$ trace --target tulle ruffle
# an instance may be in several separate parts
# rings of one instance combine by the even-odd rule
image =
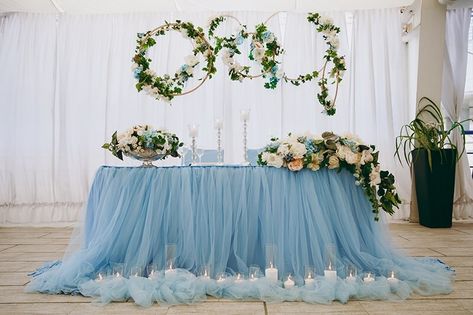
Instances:
[[[455,272],[434,258],[416,259],[407,257],[392,246],[385,223],[374,221],[370,204],[350,173],[324,169],[316,172],[305,170],[296,173],[269,167],[229,167],[214,167],[121,168],[117,167],[101,167],[96,175],[88,200],[84,225],[79,238],[71,241],[80,245],[67,253],[62,262],[47,263],[32,274],[33,278],[26,291],[56,294],[81,294],[94,297],[100,303],[132,299],[139,305],[147,306],[155,302],[170,304],[193,303],[209,296],[234,299],[255,299],[267,301],[305,301],[311,303],[345,302],[350,299],[405,299],[413,292],[423,295],[447,294],[451,292]],[[266,279],[235,281],[235,274],[248,275],[249,265],[257,265],[263,271],[265,267],[265,246],[268,242],[274,244],[277,249],[274,262],[279,270],[279,280],[291,273],[297,286],[290,289],[283,288],[282,282],[274,283]],[[114,264],[122,264],[127,268],[138,267],[144,270],[151,264],[165,270],[165,246],[170,243],[176,244],[175,273],[149,278],[141,277],[130,277],[131,272],[125,271],[118,278],[110,275]],[[304,286],[304,266],[313,266],[315,273],[321,275],[326,267],[326,258],[324,252],[329,244],[337,250],[333,266],[338,273],[338,281],[331,282],[319,275],[314,286]],[[199,268],[205,265],[212,266],[212,277],[225,271],[232,275],[221,281],[197,277]],[[352,283],[345,280],[348,265],[355,266],[359,274],[358,280]],[[361,281],[363,272],[371,272],[377,280],[368,284]],[[388,281],[389,273],[394,273],[398,281]],[[96,281],[98,274],[104,275],[102,281]]]

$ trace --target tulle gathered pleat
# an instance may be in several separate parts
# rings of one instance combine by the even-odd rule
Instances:
[[[353,176],[346,171],[322,170],[315,172],[304,170],[296,173],[277,168],[228,166],[224,167],[201,166],[197,167],[136,168],[103,167],[97,172],[88,200],[80,248],[64,257],[63,261],[46,264],[35,272],[27,290],[33,292],[79,294],[96,297],[100,303],[130,299],[143,306],[148,306],[155,302],[170,304],[191,303],[205,299],[207,295],[236,299],[256,299],[268,301],[306,301],[312,303],[329,303],[335,299],[345,303],[349,298],[366,299],[405,299],[413,292],[424,295],[445,294],[451,292],[454,272],[437,259],[416,259],[405,256],[394,248],[389,238],[386,224],[374,221],[371,206],[361,188],[355,186]],[[229,275],[248,274],[249,265],[258,265],[263,271],[266,263],[264,246],[268,244],[274,244],[276,251],[274,263],[279,270],[280,279],[291,273],[297,283],[295,288],[287,289],[266,279],[235,281],[231,276],[221,282],[196,276],[202,266],[211,266],[211,277],[226,271]],[[326,265],[326,249],[332,245],[336,250],[336,259],[333,263],[339,277],[334,283],[318,276],[315,286],[303,286],[304,266],[314,266],[317,274],[322,275]],[[154,279],[145,278],[147,265],[155,265],[160,271],[166,267],[165,247],[169,243],[176,244],[175,273]],[[344,280],[347,265],[355,266],[359,274],[369,272],[376,276],[376,281],[368,284],[360,280],[353,283]],[[113,264],[123,264],[125,277],[114,277],[111,271]],[[140,267],[143,271],[140,277],[129,277],[132,267]],[[400,282],[388,282],[386,278],[392,271]],[[95,280],[98,274],[106,276],[100,281]]]

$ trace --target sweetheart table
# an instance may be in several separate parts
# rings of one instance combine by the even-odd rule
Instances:
[[[188,303],[204,299],[206,295],[235,298],[254,298],[266,300],[298,300],[327,303],[335,299],[345,302],[350,298],[382,299],[405,298],[412,292],[426,295],[450,293],[452,289],[453,271],[441,262],[431,258],[416,259],[407,257],[393,247],[385,223],[374,221],[371,206],[362,189],[354,184],[354,177],[348,172],[323,169],[317,172],[306,170],[295,172],[269,167],[243,166],[191,166],[148,168],[114,167],[102,166],[96,174],[85,209],[84,222],[63,260],[47,263],[32,274],[33,278],[26,290],[31,292],[79,294],[98,297],[102,302],[132,298],[137,304],[148,305],[154,301],[165,303]],[[297,286],[291,289],[282,289],[282,282],[271,282],[263,277],[253,282],[247,280],[235,281],[233,275],[248,275],[249,266],[257,265],[263,272],[267,264],[265,253],[266,244],[273,244],[275,249],[274,261],[280,281],[290,274]],[[146,268],[152,264],[160,270],[166,269],[166,248],[168,244],[175,244],[174,272],[147,278]],[[335,248],[336,256],[332,267],[339,273],[335,281],[329,281],[323,276],[327,261],[326,248]],[[313,286],[304,285],[304,269],[312,265],[317,275]],[[347,282],[347,266],[355,266],[359,276],[353,283]],[[203,266],[211,266],[209,278],[195,277]],[[116,264],[124,266],[119,278],[110,272]],[[367,283],[362,280],[364,271],[372,274],[375,281]],[[226,271],[225,281],[211,280]],[[387,278],[390,273],[397,275],[395,285]],[[141,270],[140,275],[132,275],[132,270]]]

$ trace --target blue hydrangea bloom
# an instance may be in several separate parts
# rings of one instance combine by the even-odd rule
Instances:
[[[133,71],[134,73],[134,77],[135,79],[139,79],[139,76],[143,69],[141,65],[139,66]]]
[[[238,34],[238,36],[237,36],[235,41],[236,45],[240,45],[243,44],[244,40],[243,36],[240,35],[242,34]]]
[[[269,31],[264,31],[266,32],[262,33],[262,36],[263,40],[268,40],[270,37],[272,33]]]

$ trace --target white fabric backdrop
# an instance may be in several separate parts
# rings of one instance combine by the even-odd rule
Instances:
[[[398,9],[353,12],[352,50],[349,49],[344,12],[330,14],[341,28],[341,52],[347,56],[348,69],[341,87],[336,117],[326,117],[321,114],[321,107],[316,101],[315,83],[296,88],[286,84],[273,91],[264,90],[262,81],[257,80],[240,83],[230,81],[219,58],[217,75],[191,95],[176,98],[172,105],[158,103],[149,97],[136,92],[130,67],[136,34],[160,25],[164,20],[185,19],[204,26],[212,13],[94,15],[66,15],[14,14],[7,17],[0,30],[0,146],[0,224],[35,224],[72,221],[76,219],[97,168],[102,164],[121,165],[137,165],[132,161],[121,162],[99,147],[116,131],[139,123],[149,123],[157,127],[167,127],[188,143],[187,125],[194,122],[200,124],[199,147],[216,148],[213,120],[217,117],[224,117],[224,142],[226,163],[241,162],[242,152],[240,109],[251,108],[249,131],[249,148],[261,148],[272,135],[281,136],[290,131],[319,133],[326,130],[357,133],[368,142],[376,144],[381,151],[381,162],[396,175],[401,196],[407,203],[410,189],[409,175],[393,161],[394,138],[401,124],[408,121],[406,50],[401,41]],[[287,73],[297,75],[322,62],[323,44],[301,13],[288,13],[286,20],[277,18],[270,19],[270,28],[281,38],[284,31],[285,48],[284,67]],[[157,73],[174,72],[189,53],[191,45],[175,33],[159,38],[158,45],[150,51]],[[236,16],[251,29],[253,25],[266,19],[271,13],[235,12]],[[222,26],[222,32],[228,32],[238,26],[229,22]],[[406,217],[406,212],[400,211],[396,217]],[[167,164],[180,162],[169,160]]]
[[[445,44],[446,46],[446,53],[444,59],[442,94],[442,104],[450,121],[459,121],[462,110],[464,98],[468,51],[468,35],[471,16],[471,9],[452,9],[447,11]],[[471,175],[467,156],[465,152],[457,164],[455,178],[454,208],[453,214],[456,219],[466,219],[473,216],[473,181]],[[457,146],[459,152],[463,151],[463,145],[460,133],[457,129],[452,136],[452,140]]]

